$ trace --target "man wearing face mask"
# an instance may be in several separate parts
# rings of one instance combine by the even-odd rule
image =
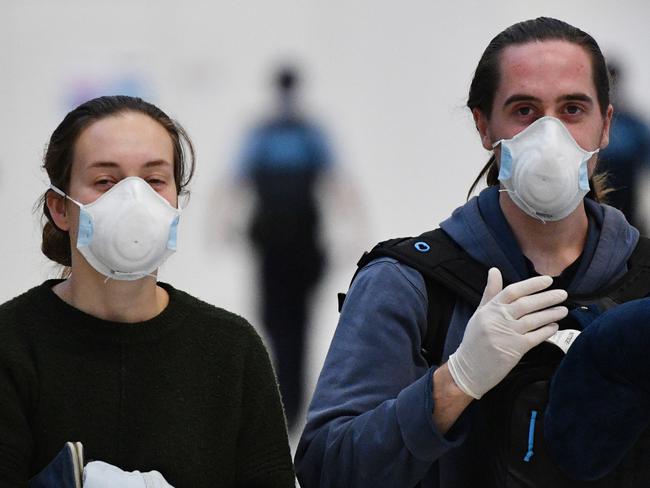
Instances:
[[[543,411],[527,411],[526,426],[512,464],[507,460],[507,482],[494,476],[503,437],[508,437],[512,424],[501,429],[492,413],[511,410],[506,383],[534,351],[544,351],[548,341],[559,343],[558,323],[567,319],[566,297],[599,296],[626,275],[640,236],[618,210],[600,203],[604,189],[602,179],[595,175],[598,152],[607,145],[613,109],[609,100],[609,81],[605,61],[596,41],[586,33],[557,19],[538,18],[513,25],[492,39],[477,66],[467,102],[484,148],[495,152],[470,189],[470,194],[485,174],[489,187],[460,207],[434,231],[411,240],[388,241],[378,247],[409,245],[412,260],[395,259],[389,251],[374,260],[374,250],[354,279],[341,310],[341,317],[313,398],[294,463],[302,487],[416,486],[450,488],[485,486],[582,486],[572,480],[557,485],[542,478],[554,469],[543,463],[544,448],[534,443]],[[450,249],[452,257],[462,257],[457,283],[476,268],[486,270],[476,300],[430,285],[429,271],[416,267],[418,254],[442,255]],[[573,328],[581,329],[597,311],[592,306],[570,307]],[[538,463],[538,480],[517,476],[517,470]],[[431,323],[440,322],[431,343]],[[439,348],[438,355],[429,355],[431,345]],[[607,482],[604,486],[634,486]],[[440,241],[452,244],[437,248]]]

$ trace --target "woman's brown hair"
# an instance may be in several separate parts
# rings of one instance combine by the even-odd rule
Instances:
[[[156,106],[137,97],[123,96],[104,96],[87,101],[68,113],[64,119],[54,131],[46,148],[43,165],[50,179],[50,183],[66,193],[68,191],[76,141],[83,130],[95,122],[107,117],[126,112],[137,112],[147,115],[164,127],[172,140],[174,157],[174,174],[177,192],[180,196],[187,193],[187,186],[193,175],[195,167],[195,155],[192,143],[184,129]],[[50,259],[65,266],[71,266],[71,253],[69,233],[60,229],[55,225],[48,208],[46,200],[47,191],[39,201],[45,220],[42,235],[42,252]]]

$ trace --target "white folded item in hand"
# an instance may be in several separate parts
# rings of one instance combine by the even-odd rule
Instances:
[[[157,470],[142,473],[138,471],[126,472],[117,467],[101,461],[94,461],[87,464],[84,470],[84,477],[83,488],[113,488],[118,486],[122,488],[173,488]]]

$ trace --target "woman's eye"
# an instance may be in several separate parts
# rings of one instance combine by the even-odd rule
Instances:
[[[108,179],[100,179],[102,180],[97,180],[95,183],[96,186],[105,187],[111,186],[113,185],[113,181]]]

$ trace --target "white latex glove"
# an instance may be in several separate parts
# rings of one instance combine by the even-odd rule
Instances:
[[[158,471],[153,471],[142,473],[138,471],[130,472],[126,472],[117,467],[101,461],[94,461],[87,464],[84,470],[84,477],[83,488],[173,488]]]
[[[526,352],[553,335],[559,328],[555,322],[566,316],[569,310],[563,306],[554,306],[566,300],[567,292],[563,290],[550,290],[538,293],[552,284],[552,278],[548,276],[535,277],[509,285],[503,290],[501,272],[496,268],[490,268],[488,275],[488,281],[480,304],[468,323],[460,347],[449,357],[448,368],[454,381],[463,392],[477,399],[499,383],[514,367]]]

